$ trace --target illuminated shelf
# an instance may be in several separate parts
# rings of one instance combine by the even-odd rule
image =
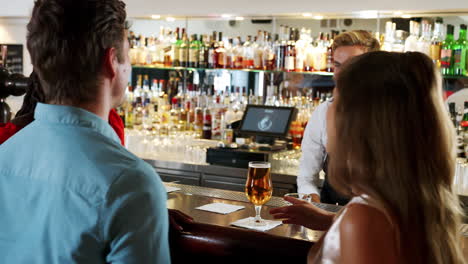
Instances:
[[[284,73],[303,74],[314,75],[329,76],[333,76],[333,72],[298,72],[294,71],[288,72],[289,71],[269,70],[246,69],[235,69],[207,68],[203,68],[181,67],[162,67],[150,65],[134,65],[131,67],[138,69],[138,68],[142,69],[146,69],[169,70],[177,70],[200,71],[238,71],[247,72],[262,73],[260,72],[267,73]]]
[[[466,76],[460,75],[444,75],[443,78],[446,79],[468,79],[468,76],[464,75]]]

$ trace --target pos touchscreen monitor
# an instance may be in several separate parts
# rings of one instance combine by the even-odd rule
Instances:
[[[281,107],[258,105],[248,105],[244,113],[240,126],[239,132],[243,135],[250,135],[277,138],[284,138],[287,136],[291,122],[294,120],[296,113],[296,109],[293,107]]]

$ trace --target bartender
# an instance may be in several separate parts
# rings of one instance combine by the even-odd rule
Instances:
[[[313,202],[319,202],[333,204],[345,205],[348,201],[345,197],[341,197],[331,186],[327,180],[326,176],[321,191],[319,191],[319,174],[322,169],[327,174],[327,166],[329,158],[326,150],[327,136],[326,132],[327,116],[327,110],[333,102],[332,99],[321,104],[316,108],[311,117],[305,130],[302,145],[302,156],[300,161],[299,172],[297,179],[298,193],[305,194],[310,194]],[[349,59],[367,52],[376,51],[380,49],[380,45],[377,39],[373,37],[371,33],[361,30],[342,33],[335,38],[332,45],[335,77],[339,74],[341,66]]]

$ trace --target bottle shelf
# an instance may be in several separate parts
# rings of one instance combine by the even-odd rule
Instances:
[[[468,75],[462,76],[464,75],[443,75],[443,78],[446,79],[468,79]]]
[[[301,71],[289,71],[269,70],[247,69],[235,69],[213,68],[203,68],[181,67],[163,67],[151,65],[132,65],[133,68],[151,69],[166,70],[177,70],[200,71],[238,71],[247,72],[262,73],[260,72],[267,73],[282,73],[303,74],[312,75],[329,76],[333,76],[333,72],[325,72],[315,71],[311,72]]]

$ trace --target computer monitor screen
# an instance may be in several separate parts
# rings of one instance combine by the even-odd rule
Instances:
[[[278,107],[270,106],[252,105],[248,105],[240,125],[240,133],[244,134],[275,137],[284,137],[288,134],[289,127],[295,115],[295,107]]]

